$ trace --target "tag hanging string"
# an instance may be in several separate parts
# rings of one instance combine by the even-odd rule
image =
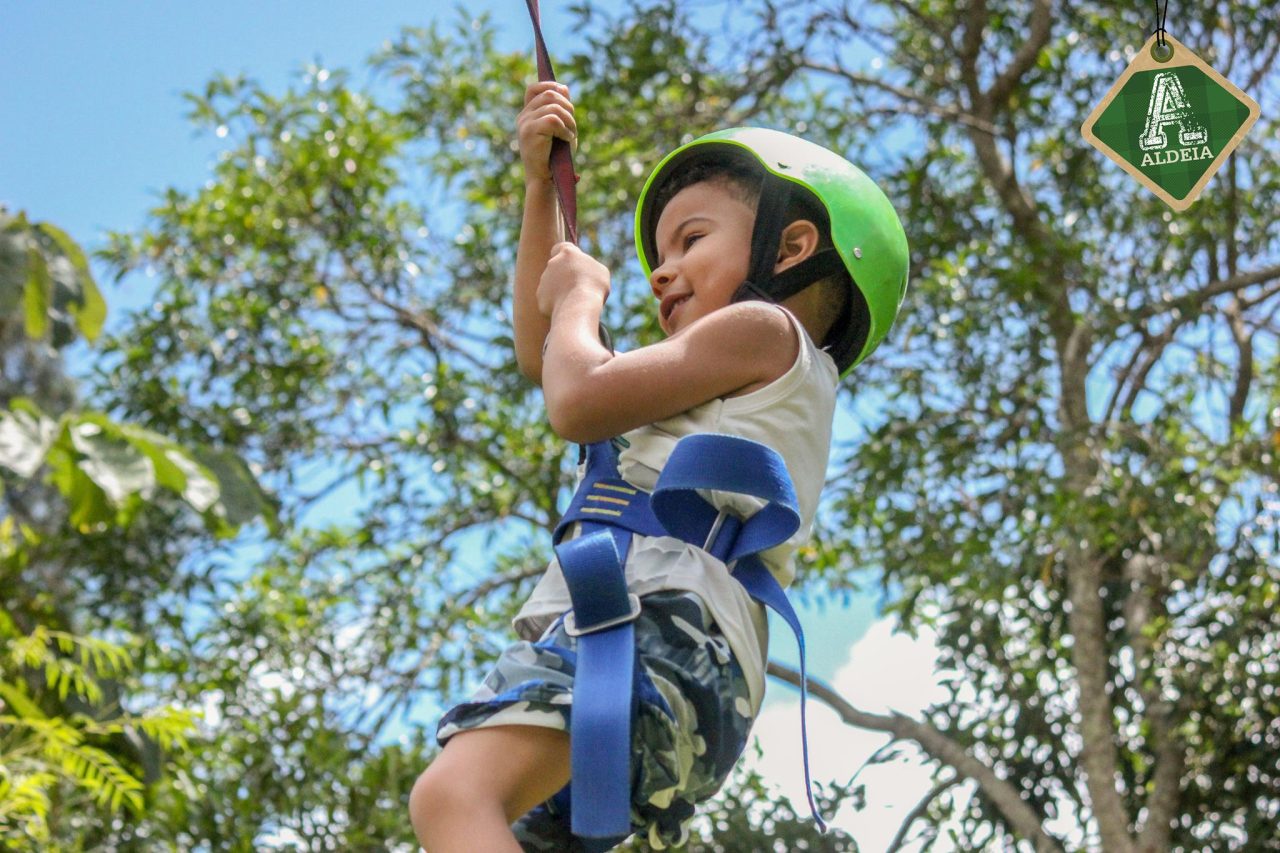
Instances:
[[[576,245],[578,242],[576,188],[577,177],[574,171],[570,143],[557,137],[552,140],[550,155],[550,165],[553,183],[556,189],[568,239]],[[539,81],[555,81],[554,73],[540,26],[538,0],[526,0],[533,27]]]
[[[1157,37],[1157,44],[1162,47],[1167,46],[1165,24],[1167,20],[1168,4],[1168,0],[1164,0],[1163,9],[1162,11],[1160,0],[1154,0],[1156,9],[1156,25],[1155,34]]]

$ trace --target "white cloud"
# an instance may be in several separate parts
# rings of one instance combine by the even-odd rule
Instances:
[[[837,671],[831,685],[857,708],[878,714],[893,710],[916,717],[928,706],[948,698],[933,669],[938,655],[932,632],[923,631],[917,639],[894,631],[894,623],[882,618],[851,646],[847,662]],[[899,743],[903,754],[888,763],[866,768],[857,778],[866,788],[866,807],[859,812],[848,806],[829,819],[832,824],[850,833],[865,853],[884,853],[906,815],[931,788],[929,767],[922,760],[922,754],[910,744]],[[754,730],[764,754],[757,760],[749,749],[746,761],[790,800],[802,814],[806,808],[800,745],[800,723],[798,693],[773,679],[769,686],[771,702],[765,704]],[[866,760],[890,739],[885,734],[849,727],[827,705],[811,700],[808,705],[810,766],[814,781],[846,783]]]

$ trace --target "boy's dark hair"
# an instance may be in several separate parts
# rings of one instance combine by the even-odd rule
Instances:
[[[661,186],[655,197],[655,216],[660,214],[670,200],[682,190],[697,183],[710,182],[723,186],[736,198],[755,210],[758,206],[762,182],[759,168],[732,158],[695,162],[680,170]],[[814,283],[823,293],[822,304],[824,308],[819,320],[828,330],[820,346],[832,345],[839,334],[838,323],[846,311],[853,286],[848,271],[842,271]],[[818,250],[833,248],[828,215],[824,205],[806,188],[796,185],[783,220],[785,227],[796,221],[807,220],[814,223],[819,233]]]

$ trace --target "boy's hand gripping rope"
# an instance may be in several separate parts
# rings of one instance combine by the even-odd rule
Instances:
[[[576,222],[576,176],[573,165],[571,147],[567,141],[553,136],[550,152],[550,165],[553,183],[557,193],[568,239],[576,245],[578,241]],[[540,26],[538,0],[526,0],[533,26],[539,81],[555,81],[555,77]]]
[[[578,178],[574,170],[571,147],[568,141],[553,136],[550,152],[550,167],[553,184],[556,190],[567,238],[576,245],[578,245],[576,183]],[[540,25],[538,0],[526,0],[533,27],[539,81],[555,81],[555,77]],[[613,348],[610,335],[601,321],[598,331],[602,344],[612,352]]]

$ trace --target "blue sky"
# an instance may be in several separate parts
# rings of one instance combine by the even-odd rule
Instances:
[[[404,25],[424,25],[439,8],[453,16],[452,6],[395,0],[356,5],[323,0],[262,3],[230,0],[209,4],[117,1],[7,4],[0,33],[0,79],[6,81],[0,96],[0,202],[61,226],[88,248],[98,247],[105,230],[138,227],[157,194],[167,186],[193,187],[205,179],[217,140],[195,136],[186,118],[182,92],[199,90],[216,73],[246,73],[270,88],[281,88],[310,62],[353,68]],[[529,36],[515,25],[528,23],[511,15],[512,0],[471,0],[470,10],[503,12],[503,45],[517,50]],[[106,294],[113,305],[119,307],[119,292]]]
[[[215,4],[111,0],[107,2],[7,3],[0,34],[0,204],[59,225],[88,250],[101,248],[107,231],[137,229],[165,187],[192,188],[205,181],[218,147],[218,139],[197,135],[186,120],[182,92],[199,90],[215,73],[244,73],[271,89],[281,89],[308,64],[354,68],[404,25],[424,25],[434,16],[455,16],[453,5],[391,0],[357,5],[329,0],[258,2],[223,0]],[[809,637],[810,667],[815,674],[831,681],[850,659],[850,649],[876,618],[876,599],[862,595],[844,606],[833,600],[799,608]],[[493,12],[500,29],[499,47],[529,51],[532,41],[524,4],[518,0],[469,0],[471,12]],[[108,328],[117,328],[125,311],[147,302],[151,285],[143,276],[132,276],[115,286],[98,266],[98,277],[110,308]],[[555,15],[557,4],[543,1],[543,15],[551,50],[571,38]],[[794,662],[793,640],[778,622],[772,651],[779,660]],[[795,693],[776,683],[770,689],[769,707],[789,705]],[[795,778],[800,769],[791,756],[776,771]],[[792,721],[778,727],[789,743],[798,737]]]

